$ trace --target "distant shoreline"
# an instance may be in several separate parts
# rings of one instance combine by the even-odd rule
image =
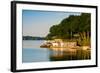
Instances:
[[[23,36],[23,38],[22,36],[23,40],[45,40],[45,37],[41,37],[33,36]]]

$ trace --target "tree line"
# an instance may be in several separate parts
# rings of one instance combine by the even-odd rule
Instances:
[[[47,40],[53,39],[53,38],[68,39],[77,39],[77,40],[80,44],[81,45],[89,45],[90,44],[91,30],[91,14],[89,13],[81,13],[81,15],[71,15],[68,17],[62,20],[59,24],[51,26],[50,31],[49,29],[49,33],[46,37]]]
[[[41,37],[33,36],[23,36],[23,40],[45,40],[45,37]]]

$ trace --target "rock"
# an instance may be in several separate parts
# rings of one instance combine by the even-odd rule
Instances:
[[[82,46],[82,50],[87,50],[91,48],[88,46]]]

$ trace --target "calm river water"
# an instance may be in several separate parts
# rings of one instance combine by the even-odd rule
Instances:
[[[22,55],[22,62],[25,63],[34,62],[38,62],[53,61],[62,61],[69,60],[67,61],[72,60],[82,60],[86,59],[84,60],[89,59],[91,58],[90,53],[90,51],[86,51],[78,50],[80,51],[71,52],[67,51],[69,52],[65,51],[67,52],[61,51],[59,51],[46,48],[40,48],[40,45],[42,45],[44,41],[45,40],[23,40],[23,44]]]

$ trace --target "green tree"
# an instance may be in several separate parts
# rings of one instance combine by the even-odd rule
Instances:
[[[80,43],[81,42],[80,46],[81,45],[83,44],[86,45],[90,43],[88,42],[90,39],[91,27],[90,23],[91,25],[91,14],[89,13],[83,13],[79,16],[72,15],[62,20],[59,24],[55,25],[53,25],[50,29],[49,34],[47,36],[48,39],[52,39],[54,37],[64,39],[73,39],[75,34],[79,34],[79,37],[78,42]]]

